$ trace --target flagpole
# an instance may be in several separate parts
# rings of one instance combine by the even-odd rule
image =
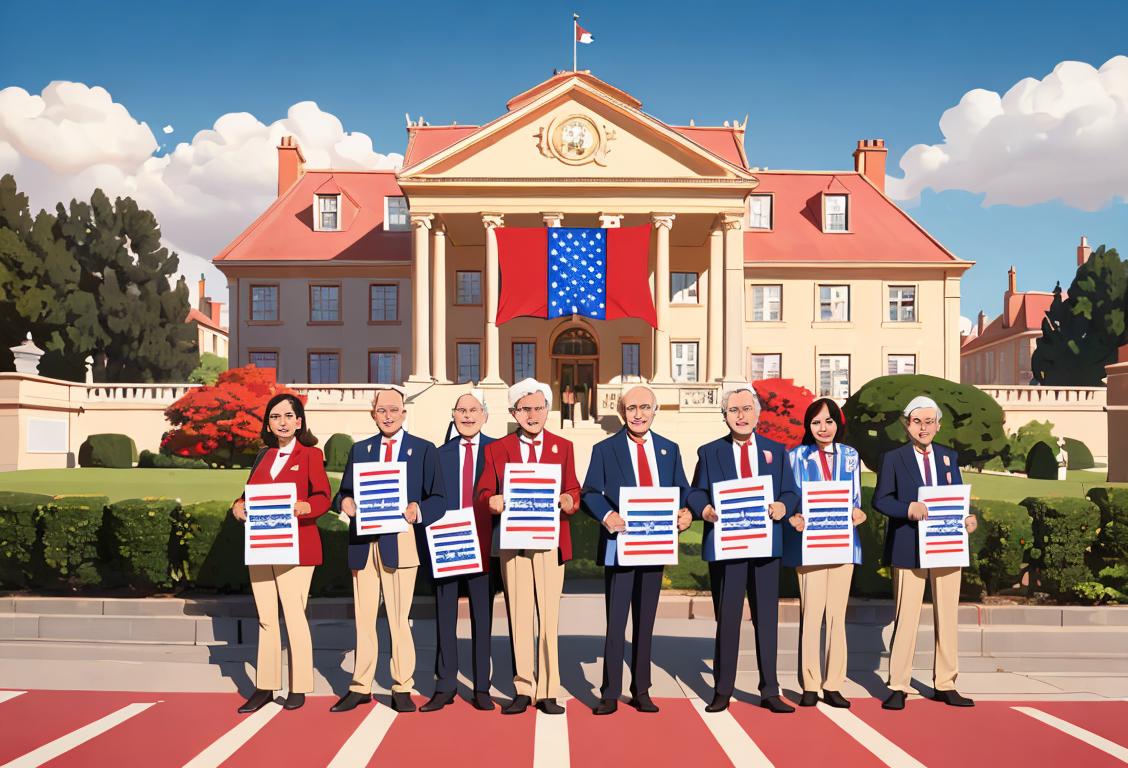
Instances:
[[[579,15],[574,12],[573,15],[573,33],[572,37],[573,45],[573,72],[577,72],[577,40],[578,36],[577,31],[577,26]]]

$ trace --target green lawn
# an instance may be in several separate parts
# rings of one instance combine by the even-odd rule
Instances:
[[[1128,484],[1105,482],[1103,473],[1078,470],[1068,472],[1066,481],[1033,480],[1023,477],[983,474],[968,470],[963,472],[963,480],[972,486],[972,494],[974,498],[1018,502],[1030,496],[1084,497],[1089,489],[1097,486],[1128,487]],[[862,477],[862,485],[873,488],[876,480],[876,474],[865,472]]]

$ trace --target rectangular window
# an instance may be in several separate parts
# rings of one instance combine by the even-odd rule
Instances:
[[[535,378],[536,368],[536,344],[531,342],[514,342],[513,347],[513,359],[514,381],[520,381],[526,378]]]
[[[339,286],[313,285],[310,289],[310,322],[340,322]]]
[[[456,305],[482,305],[481,286],[481,271],[457,271],[456,276]]]
[[[850,394],[850,357],[846,355],[819,355],[819,397],[828,397],[836,399],[847,399]]]
[[[334,231],[338,230],[339,196],[335,195],[317,195],[319,222],[319,229],[323,231]]]
[[[624,342],[622,345],[622,381],[636,381],[640,380],[640,344],[636,342]]]
[[[309,357],[309,384],[334,384],[339,383],[339,354],[334,352],[310,352]]]
[[[477,382],[481,379],[480,366],[480,343],[473,343],[460,342],[457,344],[458,366],[457,383]]]
[[[765,379],[780,378],[781,364],[782,355],[777,353],[775,354],[752,354],[750,360],[750,377],[751,381],[759,381]]]
[[[398,285],[370,285],[370,322],[392,322],[398,320]]]
[[[888,304],[888,318],[890,322],[916,322],[916,308],[915,297],[916,287],[912,285],[890,285],[889,289]]]
[[[697,382],[698,342],[673,342],[672,346],[672,377],[675,382]]]
[[[278,309],[278,286],[257,286],[251,285],[251,321],[258,322],[270,322],[279,320]]]
[[[753,285],[752,290],[752,321],[769,322],[777,322],[781,320],[781,305],[782,285]]]
[[[697,284],[698,280],[698,273],[692,272],[671,272],[670,276],[671,282],[670,292],[671,296],[671,304],[696,304],[698,300]]]
[[[911,374],[915,374],[915,368],[916,356],[911,354],[900,354],[894,355],[892,354],[887,356],[887,371],[888,375]]]
[[[750,229],[759,229],[768,230],[772,229],[772,195],[750,195],[748,201],[748,225]]]
[[[248,353],[248,363],[258,368],[268,368],[277,371],[278,367],[278,352],[274,351],[260,351],[250,350]]]
[[[406,231],[410,230],[408,205],[405,197],[386,197],[386,207],[385,230],[390,231]]]
[[[849,286],[843,285],[819,285],[819,300],[820,304],[819,315],[819,321],[847,322],[850,318],[849,295]]]
[[[369,352],[369,383],[402,385],[401,366],[401,357],[400,352],[386,351]]]
[[[824,221],[824,232],[848,232],[848,195],[823,195]]]

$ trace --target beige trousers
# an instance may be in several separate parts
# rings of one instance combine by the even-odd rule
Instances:
[[[916,648],[919,621],[926,580],[931,583],[933,602],[935,645],[933,673],[933,687],[937,690],[955,690],[955,681],[958,674],[958,608],[962,570],[958,567],[923,569],[907,569],[893,567],[893,589],[895,597],[895,623],[891,647],[889,667],[889,689],[911,693],[912,666]]]
[[[801,612],[800,665],[801,684],[805,692],[841,691],[847,672],[846,612],[854,564],[798,566]],[[825,656],[823,663],[825,674],[820,670],[820,642],[824,617],[826,626]]]
[[[516,693],[538,700],[559,697],[560,673],[558,646],[558,619],[565,567],[559,560],[558,549],[542,551],[527,550],[523,556],[512,550],[502,550],[500,556],[503,582],[507,598],[514,660]],[[539,638],[534,642],[536,631],[534,619],[539,627]]]
[[[286,624],[290,659],[289,664],[290,681],[289,691],[293,693],[313,693],[313,660],[310,630],[305,613],[314,566],[286,565],[250,565],[249,570],[252,592],[259,619],[259,632],[256,671],[256,689],[272,691],[280,690],[282,674],[281,631],[278,606],[280,601]]]
[[[371,693],[378,655],[377,615],[382,593],[391,637],[391,673],[393,681],[392,691],[396,693],[412,692],[416,659],[409,619],[418,566],[391,568],[382,563],[378,546],[373,542],[365,568],[353,572],[353,588],[356,636],[356,651],[353,677],[349,690],[360,693]]]

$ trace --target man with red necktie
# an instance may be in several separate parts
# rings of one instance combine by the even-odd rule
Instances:
[[[551,463],[561,465],[561,494],[558,500],[561,513],[559,547],[551,550],[499,550],[499,527],[494,528],[494,549],[498,551],[508,606],[514,666],[515,699],[502,710],[503,714],[518,714],[525,711],[535,698],[537,706],[545,714],[563,714],[565,709],[556,702],[560,687],[560,670],[558,648],[558,615],[566,562],[572,557],[569,518],[579,508],[580,488],[575,474],[572,442],[544,430],[552,400],[552,389],[530,377],[508,388],[510,412],[518,423],[517,431],[487,446],[485,467],[475,489],[475,511],[478,516],[485,514],[500,515],[504,510],[504,486],[505,466],[510,463]],[[539,626],[539,641],[535,638]]]

